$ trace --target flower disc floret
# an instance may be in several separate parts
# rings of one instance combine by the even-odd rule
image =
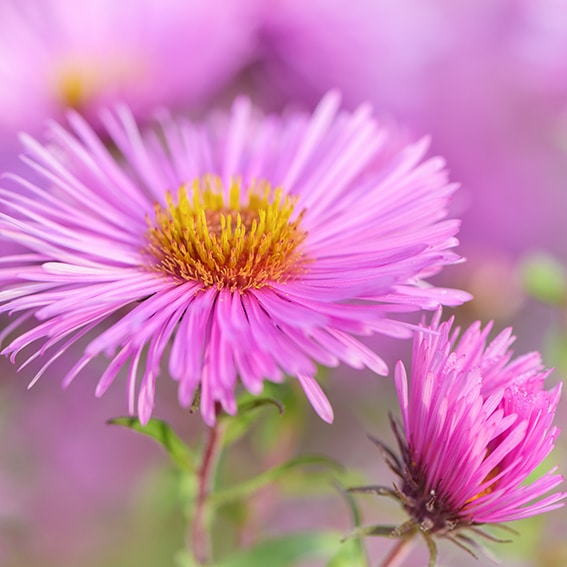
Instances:
[[[255,183],[246,189],[243,204],[241,184],[237,179],[231,182],[228,203],[225,203],[222,180],[208,176],[194,181],[189,192],[184,185],[179,189],[176,203],[170,193],[166,195],[166,207],[155,204],[155,222],[150,224],[147,253],[156,260],[152,265],[154,269],[183,280],[201,282],[205,288],[213,286],[222,289],[245,291],[250,288],[259,289],[271,282],[283,283],[303,268],[303,256],[298,247],[307,235],[300,227],[302,212],[293,220],[295,199],[283,193],[281,188],[273,190],[268,182]]]

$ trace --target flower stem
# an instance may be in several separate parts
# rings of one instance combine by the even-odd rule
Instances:
[[[412,536],[404,537],[399,540],[379,567],[400,567],[409,554],[414,544],[415,540],[412,533]]]
[[[202,462],[197,475],[197,496],[190,540],[194,558],[199,565],[206,565],[210,563],[211,559],[211,545],[208,525],[208,520],[206,516],[207,500],[219,455],[221,446],[221,428],[217,422],[209,430],[206,444],[203,453]]]

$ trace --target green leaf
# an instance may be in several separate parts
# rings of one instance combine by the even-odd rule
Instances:
[[[196,470],[194,454],[189,448],[177,435],[167,423],[158,419],[152,419],[144,427],[136,417],[118,417],[110,420],[106,423],[113,425],[118,425],[123,426],[150,437],[159,443],[166,451],[174,462],[181,470],[192,473]]]
[[[280,465],[274,467],[236,486],[217,491],[210,496],[210,504],[219,506],[227,503],[246,498],[261,488],[284,477],[286,473],[298,468],[309,465],[317,465],[332,469],[336,471],[343,471],[342,466],[335,461],[327,457],[315,455],[307,455],[292,459]]]
[[[216,564],[216,567],[293,567],[303,560],[311,558],[328,557],[336,552],[339,542],[340,535],[336,533],[309,533],[301,532],[263,541],[259,543],[252,548],[238,553],[233,553],[222,561]]]
[[[520,267],[521,280],[526,291],[529,295],[543,302],[553,305],[561,305],[565,304],[567,297],[567,276],[563,267],[560,263],[551,256],[543,253],[539,253],[528,256],[522,263]]]
[[[280,415],[284,413],[284,407],[282,403],[275,399],[267,397],[256,397],[244,401],[239,407],[239,412],[247,412],[268,405],[275,407],[279,411]]]
[[[277,409],[280,415],[284,413],[284,407],[282,403],[270,397],[253,397],[248,395],[239,401],[237,414],[235,416],[223,415],[218,417],[226,423],[223,438],[224,447],[231,445],[245,435],[253,424],[263,413],[256,410],[268,407],[272,407]]]

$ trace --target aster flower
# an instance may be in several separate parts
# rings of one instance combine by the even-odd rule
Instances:
[[[229,79],[248,60],[251,43],[246,3],[211,0],[79,0],[4,0],[0,5],[1,33],[0,38],[0,132],[11,135],[14,131],[35,129],[42,126],[46,118],[62,116],[65,109],[70,106],[79,110],[91,120],[95,120],[101,107],[118,101],[127,103],[138,116],[144,115],[157,104],[197,105]]]
[[[552,425],[561,389],[561,383],[546,391],[542,385],[551,371],[543,368],[539,353],[535,352],[513,359],[509,348],[514,339],[510,329],[503,330],[492,342],[486,343],[492,324],[482,329],[478,322],[471,325],[458,340],[459,329],[451,330],[453,320],[439,324],[439,313],[434,319],[432,327],[417,334],[414,345],[411,379],[409,383],[403,363],[399,361],[394,372],[402,416],[403,429],[391,420],[400,450],[402,459],[376,439],[391,469],[401,478],[393,489],[382,487],[361,487],[352,490],[388,495],[398,499],[410,517],[409,521],[394,530],[377,529],[376,533],[388,533],[395,536],[410,536],[418,531],[425,535],[432,554],[431,565],[435,563],[436,552],[433,537],[445,537],[471,552],[470,547],[482,547],[464,531],[491,538],[477,526],[513,521],[549,511],[562,506],[567,493],[549,493],[564,480],[554,468],[535,480],[526,480],[553,449],[559,429]]]
[[[50,143],[44,146],[25,135],[26,162],[45,179],[45,186],[37,186],[16,175],[8,176],[19,186],[16,191],[1,190],[0,233],[29,251],[2,258],[0,311],[19,314],[4,336],[32,317],[38,320],[3,348],[12,359],[29,346],[31,353],[22,366],[37,358],[48,358],[33,380],[42,374],[47,366],[85,336],[85,352],[64,378],[65,385],[101,353],[112,358],[98,382],[96,394],[101,396],[124,366],[128,368],[129,411],[134,412],[136,391],[138,416],[146,423],[152,411],[157,378],[163,362],[179,385],[179,402],[188,407],[199,388],[201,412],[207,424],[214,423],[217,402],[229,413],[236,412],[235,391],[238,377],[251,393],[261,393],[264,378],[278,383],[286,374],[297,378],[318,414],[327,422],[333,418],[331,406],[315,379],[316,365],[366,367],[381,375],[389,372],[384,361],[352,336],[381,333],[397,337],[411,336],[411,327],[390,317],[392,313],[457,304],[469,298],[467,293],[428,286],[421,279],[460,259],[452,250],[459,222],[445,219],[447,203],[456,186],[448,183],[442,158],[422,160],[427,140],[400,148],[395,135],[378,125],[365,105],[352,114],[339,111],[339,95],[330,93],[312,116],[294,113],[283,118],[254,116],[248,100],[238,99],[230,113],[202,126],[164,116],[159,128],[142,135],[126,107],[101,117],[115,146],[109,151],[78,115],[69,114],[70,132],[53,123],[49,129]]]

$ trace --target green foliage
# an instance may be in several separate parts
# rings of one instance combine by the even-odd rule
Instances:
[[[210,500],[211,504],[218,506],[247,498],[262,487],[282,479],[287,474],[296,469],[311,465],[315,465],[335,471],[342,471],[342,466],[335,461],[325,456],[313,455],[305,455],[290,460],[261,473],[254,477],[237,485],[217,491],[211,495]]]
[[[265,397],[257,398],[247,394],[239,400],[238,409],[238,413],[234,416],[223,415],[220,419],[225,422],[225,426],[223,438],[224,440],[223,445],[227,447],[242,438],[250,429],[253,425],[261,416],[263,412],[257,411],[269,407],[276,408],[281,416],[284,411],[284,407],[282,403],[270,397]]]
[[[337,567],[368,566],[368,562],[361,538],[354,538],[346,541],[344,537],[341,540],[343,544],[335,555],[331,559],[326,567]],[[341,486],[337,485],[338,490],[347,504],[350,512],[354,529],[359,529],[361,521],[361,515],[356,502],[352,495]]]
[[[263,541],[251,548],[231,555],[214,567],[293,567],[303,560],[314,558],[326,558],[335,555],[340,544],[340,534],[332,532],[325,533],[317,532],[302,532],[286,535],[272,539]],[[355,564],[350,565],[354,567],[359,567]]]
[[[523,286],[527,294],[545,303],[556,306],[565,305],[567,298],[567,276],[564,268],[559,262],[549,255],[542,253],[536,253],[525,258],[520,267],[520,275]]]
[[[216,542],[211,567],[291,567],[306,559],[321,558],[328,562],[328,567],[367,566],[361,541],[340,542],[340,534],[333,532],[296,533],[262,541],[245,550],[238,549],[239,532],[246,519],[247,502],[259,490],[276,482],[289,490],[311,488],[331,490],[331,479],[344,472],[342,466],[330,458],[319,455],[306,455],[292,458],[300,430],[305,421],[304,401],[299,402],[292,385],[275,385],[266,389],[266,396],[256,398],[245,392],[238,400],[238,412],[234,416],[219,414],[216,429],[218,465],[230,464],[226,457],[229,448],[248,435],[248,446],[252,452],[263,456],[258,463],[261,472],[257,473],[256,456],[252,460],[252,465],[242,482],[235,481],[233,475],[220,482],[213,463],[206,499],[203,504],[201,519],[214,536],[217,527],[223,531],[222,541]],[[191,523],[197,521],[194,509],[209,448],[206,444],[202,448],[190,449],[166,422],[153,418],[145,427],[134,417],[118,417],[107,422],[125,427],[151,438],[162,446],[178,469],[178,498],[184,514]],[[175,567],[198,567],[190,549],[175,554]],[[360,521],[358,511],[350,495],[346,495],[355,526]],[[265,470],[268,463],[280,463]]]
[[[273,412],[261,412],[263,416],[261,427],[254,427],[251,440],[253,448],[261,455],[268,455],[273,452],[275,438],[293,444],[299,439],[305,429],[307,412],[311,410],[302,393],[297,390],[302,388],[291,379],[281,384],[265,383],[263,397],[277,399],[286,410],[281,416]]]
[[[193,557],[191,553],[185,550],[181,550],[175,554],[174,561],[174,567],[200,567],[199,565]]]
[[[371,526],[359,526],[343,537],[343,541],[347,541],[353,539],[357,539],[372,536],[392,537],[396,534],[397,526],[393,525],[375,525]]]
[[[150,437],[156,441],[164,448],[171,458],[174,463],[183,471],[191,473],[195,472],[195,455],[189,448],[177,435],[169,425],[163,421],[158,419],[151,419],[147,425],[143,426],[136,417],[118,417],[108,421],[109,424],[123,426]]]
[[[545,359],[550,365],[558,370],[563,376],[567,376],[567,332],[561,329],[557,328],[551,331],[547,337],[546,342],[545,355]]]
[[[354,539],[343,543],[337,552],[332,556],[327,564],[327,567],[363,567],[367,565],[366,558],[360,553],[360,547]]]

